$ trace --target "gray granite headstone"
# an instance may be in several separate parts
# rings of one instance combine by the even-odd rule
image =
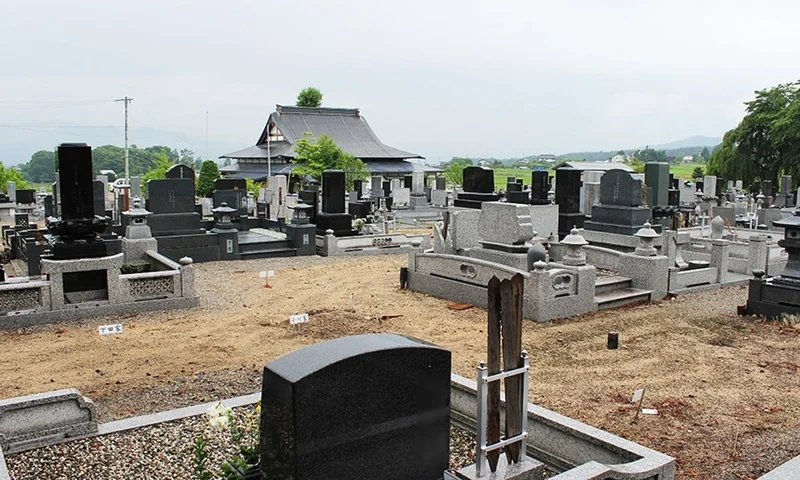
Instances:
[[[606,172],[601,179],[600,186],[600,204],[605,205],[636,206],[642,205],[642,184],[641,180],[635,179],[628,172],[618,169],[613,169]]]
[[[15,203],[17,202],[16,191],[16,183],[10,180],[7,184],[7,194],[9,198],[11,203]]]
[[[260,435],[260,470],[263,479],[324,480],[377,479],[388,480],[415,479],[427,480],[440,479],[449,462],[450,384],[451,355],[449,351],[413,338],[394,334],[368,334],[341,338],[315,344],[293,352],[266,365],[263,372]]]
[[[142,197],[141,188],[141,177],[132,177],[130,180],[130,194],[131,198]]]

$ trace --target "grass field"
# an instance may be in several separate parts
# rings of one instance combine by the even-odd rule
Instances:
[[[494,168],[494,175],[495,188],[498,190],[505,190],[507,182],[507,178],[512,176],[518,178],[522,178],[525,185],[531,184],[531,170],[512,168]],[[685,180],[689,180],[694,169],[698,166],[704,167],[704,165],[692,164],[678,164],[670,166],[670,171],[674,176]],[[549,170],[550,175],[554,175],[554,170]]]

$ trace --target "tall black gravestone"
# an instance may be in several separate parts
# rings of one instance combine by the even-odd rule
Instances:
[[[261,478],[279,480],[340,480],[361,479],[402,480],[409,479],[428,480],[441,479],[449,461],[450,374],[451,352],[431,344],[405,336],[389,334],[370,334],[340,338],[316,344],[291,353],[266,365],[263,372],[260,454]]]
[[[494,173],[492,169],[483,167],[473,166],[463,168],[463,192],[459,192],[454,202],[454,206],[459,207],[480,209],[483,202],[487,202],[496,201],[500,199],[499,195],[494,194]]]
[[[347,236],[352,235],[352,215],[345,213],[346,178],[344,170],[325,170],[322,174],[322,212],[317,215],[316,222],[318,234],[323,234],[329,229],[334,231],[334,235],[339,236]]]
[[[585,220],[585,215],[580,212],[580,200],[581,178],[582,172],[579,170],[565,168],[556,170],[555,181],[555,201],[559,206],[559,212],[558,235],[561,240],[567,235],[573,227],[582,228]]]
[[[318,188],[316,185],[310,185],[298,192],[298,199],[305,204],[313,206],[311,207],[309,215],[309,222],[316,225],[316,217],[319,211]]]
[[[363,195],[363,180],[359,179],[354,179],[353,184],[353,189],[357,194],[357,198],[360,199]]]
[[[61,201],[61,218],[49,217],[45,221],[49,233],[47,240],[51,247],[51,258],[58,260],[97,257],[106,255],[106,245],[98,235],[106,229],[106,218],[95,215],[92,173],[92,156],[91,147],[83,143],[65,143],[58,146],[58,170]]]
[[[541,170],[543,171],[533,171],[531,175],[531,204],[536,205],[546,205],[550,204],[550,200],[548,196],[549,188],[549,176],[547,171]]]
[[[96,215],[103,216],[105,215],[105,185],[102,181],[94,180],[93,183],[93,210]]]

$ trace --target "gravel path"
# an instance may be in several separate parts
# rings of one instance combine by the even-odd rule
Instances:
[[[112,480],[135,479],[162,480],[193,479],[193,452],[194,442],[201,434],[207,439],[208,445],[207,451],[212,455],[208,463],[210,471],[237,452],[228,432],[213,430],[204,415],[119,433],[80,440],[12,455],[5,457],[13,480]],[[450,468],[457,469],[474,462],[475,439],[471,433],[456,427],[451,427]],[[233,409],[238,425],[246,425],[249,416],[254,415],[254,406]]]

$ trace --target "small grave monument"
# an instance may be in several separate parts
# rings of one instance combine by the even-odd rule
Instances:
[[[789,256],[787,263],[781,275],[774,277],[767,277],[763,270],[753,270],[754,278],[749,281],[749,290],[747,304],[740,311],[744,310],[749,316],[754,314],[774,319],[780,317],[785,314],[796,315],[800,314],[800,210],[795,210],[793,216],[773,222],[773,226],[785,228],[784,238],[777,243],[785,249]]]
[[[322,174],[322,212],[316,215],[317,235],[324,235],[328,229],[333,230],[335,236],[349,236],[354,234],[352,227],[352,216],[345,212],[344,204],[345,202],[345,172],[342,170],[325,170]]]
[[[484,167],[474,166],[470,166],[463,169],[463,192],[459,192],[453,206],[468,208],[481,208],[481,203],[497,201],[501,198],[494,193],[494,173],[492,169]]]
[[[591,220],[585,222],[584,229],[589,230],[628,235],[632,235],[640,229],[650,220],[652,213],[650,208],[642,205],[642,180],[634,179],[632,175],[624,170],[613,169],[606,172],[601,179],[601,195],[600,204],[593,206]],[[656,224],[653,228],[660,232],[660,226]]]

